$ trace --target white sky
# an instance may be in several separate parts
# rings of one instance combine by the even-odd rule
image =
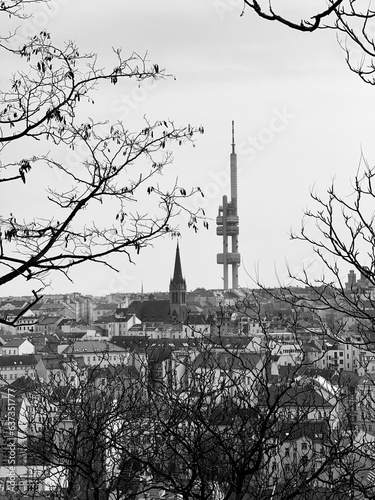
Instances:
[[[129,129],[136,130],[145,114],[151,120],[170,118],[180,125],[188,123],[205,126],[205,134],[198,137],[195,149],[187,146],[176,153],[174,165],[164,175],[172,181],[177,174],[181,185],[200,186],[206,195],[204,199],[197,198],[212,220],[209,231],[202,230],[197,234],[187,229],[183,220],[180,246],[183,270],[190,290],[198,287],[217,288],[222,286],[222,267],[216,264],[216,254],[221,251],[222,241],[216,234],[215,219],[223,194],[229,194],[229,185],[225,185],[225,175],[228,171],[231,137],[231,120],[235,120],[239,173],[240,250],[242,257],[239,280],[241,286],[253,286],[257,268],[263,284],[274,286],[286,276],[285,261],[298,273],[307,264],[312,272],[320,272],[309,245],[290,241],[288,234],[291,227],[298,229],[304,207],[314,207],[308,192],[314,185],[322,195],[334,175],[346,194],[350,192],[350,179],[356,174],[361,147],[371,164],[374,157],[374,89],[348,70],[342,52],[331,31],[305,35],[259,19],[249,10],[240,18],[241,2],[237,0],[144,0],[100,2],[96,0],[54,0],[48,16],[40,6],[39,28],[47,29],[59,40],[75,39],[83,52],[96,51],[104,65],[111,58],[111,47],[122,47],[124,55],[133,51],[144,54],[176,77],[140,91],[133,81],[115,86],[103,85],[98,93],[96,114],[114,120],[123,119]],[[46,293],[77,291],[94,294],[140,290],[143,279],[145,291],[167,290],[174,263],[175,241],[166,239],[155,242],[154,248],[145,250],[135,259],[136,265],[129,265],[125,258],[117,257],[112,261],[121,269],[119,275],[100,267],[85,266],[71,273],[74,285],[59,277],[52,277],[52,285]],[[1,290],[1,295],[29,293],[29,288],[17,283]],[[4,17],[1,21],[4,31],[7,22]],[[24,208],[20,199],[18,209]],[[256,139],[258,146],[250,145]]]

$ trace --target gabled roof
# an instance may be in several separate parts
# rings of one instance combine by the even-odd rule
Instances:
[[[25,392],[29,392],[35,390],[36,386],[36,382],[34,380],[27,376],[23,376],[16,379],[9,385],[16,390],[18,394]]]
[[[8,342],[4,345],[1,347],[8,348],[18,347],[21,346],[25,341],[26,343],[27,339],[15,339]]]
[[[4,307],[11,306],[12,309],[21,309],[26,306],[28,302],[25,300],[20,300],[14,299],[16,300],[8,300],[0,302],[0,309],[3,309]]]

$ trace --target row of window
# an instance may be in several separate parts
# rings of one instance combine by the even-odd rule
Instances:
[[[1,367],[0,372],[2,371],[17,370],[26,370],[31,369],[31,366],[22,365],[15,365],[11,366],[7,366]]]
[[[108,358],[105,356],[99,357],[98,355],[98,361],[117,361],[117,356],[109,356]],[[91,356],[87,356],[86,360],[89,364],[91,361]],[[93,356],[92,359],[93,362],[96,362],[96,356]]]
[[[12,492],[18,492],[23,493],[27,491],[35,491],[39,490],[39,483],[38,479],[32,478],[15,478],[9,478],[0,480],[0,491],[3,492],[9,491]]]
[[[22,376],[22,374],[9,374],[9,378],[7,374],[3,374],[3,376],[2,376],[5,380],[9,379],[10,380],[14,379],[14,380]]]

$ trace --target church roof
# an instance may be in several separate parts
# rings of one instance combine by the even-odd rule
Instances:
[[[133,301],[129,307],[129,311],[134,314],[139,318],[141,322],[153,322],[158,323],[165,322],[170,320],[170,307],[169,300],[152,300],[143,302],[137,301]]]

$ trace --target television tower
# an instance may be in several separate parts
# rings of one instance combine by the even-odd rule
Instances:
[[[235,151],[234,132],[234,121],[232,121],[232,151],[230,155],[230,172],[231,194],[231,200],[229,203],[226,195],[223,196],[223,203],[219,206],[218,215],[216,219],[217,229],[217,235],[223,237],[223,252],[217,254],[217,263],[223,266],[223,286],[224,290],[228,290],[229,286],[229,280],[228,267],[232,266],[232,289],[238,288],[238,271],[240,263],[240,254],[238,250],[239,220],[237,208],[237,156]],[[228,251],[228,241],[231,237],[231,252]]]

